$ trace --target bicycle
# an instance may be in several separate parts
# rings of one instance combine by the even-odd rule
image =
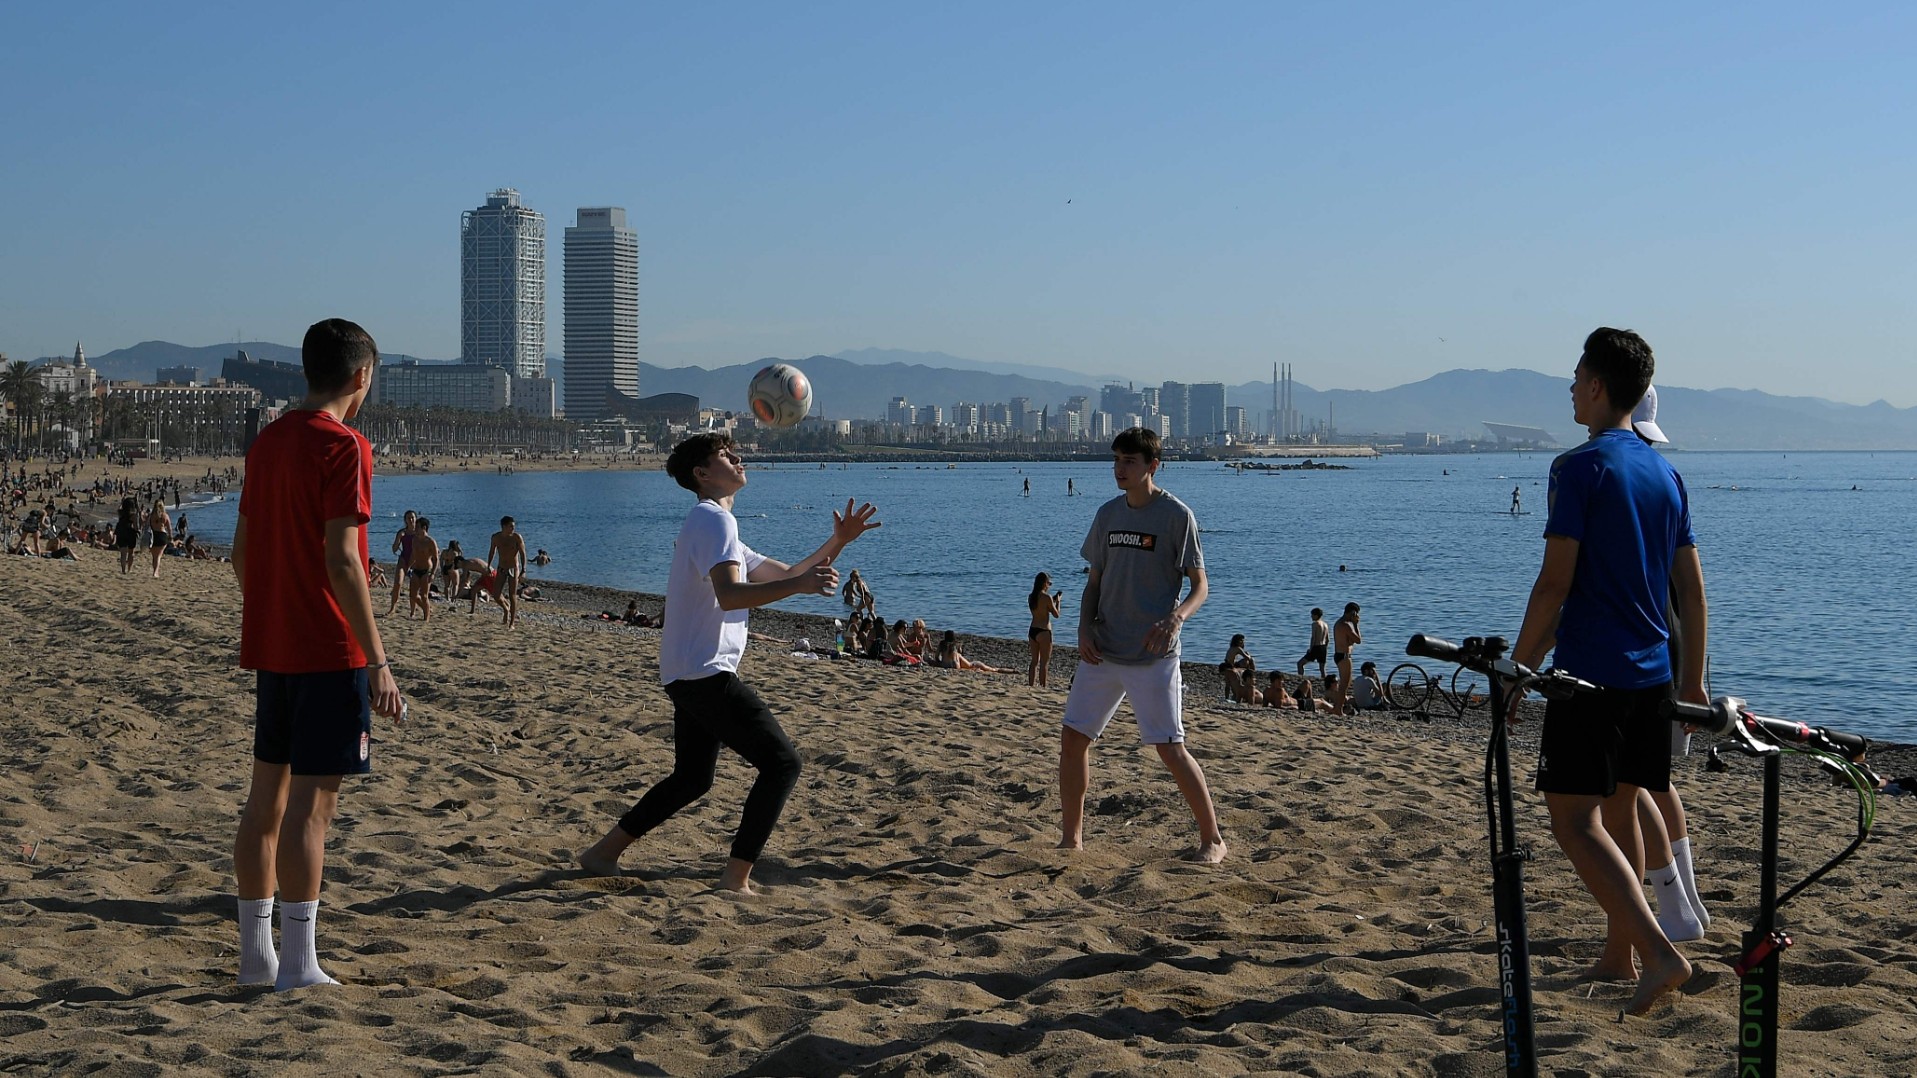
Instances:
[[[1431,696],[1436,695],[1452,711],[1454,717],[1462,719],[1467,711],[1482,708],[1489,702],[1489,685],[1486,676],[1461,665],[1453,673],[1447,685],[1444,679],[1430,675],[1415,662],[1403,662],[1393,668],[1382,687],[1387,701],[1398,710],[1423,715]]]

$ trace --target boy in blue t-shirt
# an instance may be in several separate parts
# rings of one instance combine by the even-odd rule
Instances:
[[[1554,837],[1608,917],[1606,947],[1590,976],[1638,982],[1628,1013],[1644,1013],[1658,997],[1688,980],[1692,968],[1661,930],[1640,887],[1641,842],[1636,815],[1637,791],[1669,788],[1668,722],[1657,710],[1676,685],[1678,698],[1706,704],[1702,681],[1706,615],[1703,581],[1682,480],[1665,460],[1631,430],[1631,414],[1651,381],[1655,361],[1647,343],[1634,332],[1600,327],[1588,337],[1571,386],[1576,420],[1590,431],[1589,441],[1557,457],[1551,468],[1544,562],[1533,587],[1513,658],[1534,669],[1555,646],[1555,665],[1601,688],[1547,705],[1536,784],[1547,800]],[[1671,670],[1664,599],[1674,592],[1684,627],[1679,670]]]

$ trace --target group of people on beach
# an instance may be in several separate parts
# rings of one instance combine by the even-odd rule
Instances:
[[[1553,461],[1544,557],[1512,656],[1533,669],[1555,648],[1557,665],[1601,689],[1547,705],[1537,774],[1558,843],[1607,915],[1608,936],[1594,975],[1638,980],[1630,1011],[1641,1011],[1691,973],[1664,926],[1703,920],[1682,836],[1682,811],[1669,781],[1670,728],[1655,706],[1671,696],[1701,704],[1706,621],[1702,577],[1682,482],[1634,418],[1654,374],[1651,348],[1635,333],[1602,327],[1587,338],[1571,384],[1574,414],[1591,439]],[[250,452],[232,558],[244,593],[241,665],[259,672],[253,779],[236,844],[242,981],[291,988],[330,982],[312,950],[323,845],[343,775],[369,771],[371,714],[404,720],[404,705],[372,613],[366,529],[371,519],[371,448],[349,426],[376,377],[377,349],[361,326],[332,318],[312,326],[302,347],[309,397],[262,432]],[[799,754],[764,699],[738,673],[750,610],[799,594],[841,595],[857,618],[852,637],[871,647],[878,621],[864,581],[842,580],[834,564],[849,545],[880,525],[873,506],[849,499],[819,549],[789,565],[744,544],[732,506],[747,484],[746,467],[729,434],[705,431],[679,442],[665,468],[695,499],[673,546],[659,650],[660,679],[673,706],[674,767],[576,859],[585,873],[617,875],[622,853],[710,790],[721,749],[734,750],[756,769],[719,886],[744,893],[802,769]],[[1180,630],[1210,594],[1193,510],[1155,482],[1161,459],[1157,433],[1132,427],[1112,440],[1115,497],[1098,507],[1079,551],[1088,567],[1077,613],[1077,668],[1061,714],[1058,766],[1061,850],[1083,847],[1092,747],[1129,699],[1140,736],[1169,771],[1197,826],[1194,861],[1216,863],[1229,854],[1204,772],[1184,743]],[[1314,610],[1311,648],[1296,667],[1318,662],[1332,710],[1358,706],[1350,655],[1362,639],[1357,604],[1331,626]],[[1029,681],[1042,685],[1062,596],[1041,573],[1027,601],[1031,616]],[[428,522],[414,518],[393,541],[399,570],[430,577],[439,556]],[[525,569],[525,545],[505,519],[480,567],[514,581]],[[1666,871],[1689,922],[1654,917],[1640,884],[1648,855],[1663,904]],[[926,633],[897,622],[881,647],[925,654]],[[1255,664],[1238,638],[1226,658],[1227,674],[1243,693]],[[281,948],[275,952],[269,925],[275,891],[281,898]],[[272,557],[248,558],[251,535],[272,544]],[[1339,673],[1334,682],[1323,666],[1327,647]]]
[[[431,532],[432,521],[412,509],[407,509],[389,547],[394,559],[388,617],[396,612],[402,591],[406,594],[409,620],[417,613],[421,620],[431,620],[434,588],[449,606],[463,597],[469,601],[468,614],[474,614],[481,600],[497,603],[506,629],[518,625],[518,606],[521,599],[537,600],[537,589],[524,582],[528,561],[526,544],[512,516],[504,516],[491,539],[484,559],[467,557],[457,539],[450,540],[443,550]],[[551,561],[543,549],[538,557]]]
[[[1322,608],[1311,609],[1310,644],[1296,664],[1297,692],[1294,696],[1281,672],[1269,670],[1264,687],[1258,684],[1256,659],[1246,648],[1246,637],[1235,633],[1218,668],[1224,680],[1226,696],[1242,704],[1347,715],[1385,708],[1387,701],[1374,663],[1366,661],[1353,673],[1352,652],[1364,640],[1360,628],[1361,605],[1348,602],[1336,625],[1326,625]],[[1314,663],[1318,666],[1318,680],[1324,684],[1324,696],[1318,696],[1314,682],[1305,676],[1305,667]],[[1326,671],[1327,651],[1335,647],[1330,656],[1337,672]]]

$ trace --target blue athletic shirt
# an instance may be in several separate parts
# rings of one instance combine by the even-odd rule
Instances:
[[[1551,465],[1546,533],[1580,542],[1574,578],[1560,616],[1555,654],[1556,666],[1601,686],[1620,689],[1648,688],[1672,679],[1665,605],[1676,550],[1695,545],[1683,481],[1665,458],[1628,429],[1611,429],[1558,456]]]

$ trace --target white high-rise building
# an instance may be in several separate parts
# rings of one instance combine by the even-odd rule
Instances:
[[[493,192],[482,207],[461,213],[461,358],[464,363],[503,367],[519,378],[545,377],[545,221],[541,214],[521,205],[517,190],[504,187]]]
[[[627,226],[626,211],[620,207],[578,208],[576,224],[564,230],[564,409],[568,419],[586,421],[614,415],[620,398],[636,401],[639,395],[638,326],[638,245],[636,232]]]

